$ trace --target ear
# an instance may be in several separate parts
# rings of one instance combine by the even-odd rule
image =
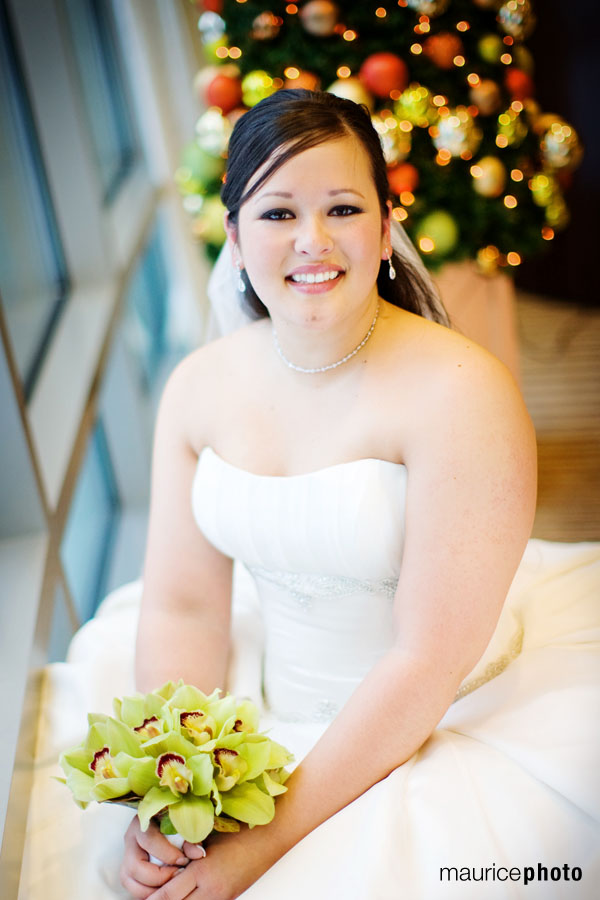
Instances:
[[[387,215],[382,218],[382,232],[381,259],[387,260],[391,254],[391,225],[392,203],[388,200],[386,205],[387,207]]]
[[[234,263],[241,269],[243,265],[238,239],[238,226],[230,221],[229,212],[226,212],[224,216],[224,226]]]

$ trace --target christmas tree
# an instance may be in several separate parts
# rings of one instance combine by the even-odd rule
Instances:
[[[542,112],[535,100],[532,57],[525,43],[536,23],[531,0],[387,0],[383,3],[312,0],[302,3],[261,3],[254,0],[193,0],[199,12],[198,24],[209,63],[197,76],[197,90],[207,108],[197,122],[195,139],[186,148],[176,178],[192,217],[194,231],[214,257],[224,240],[219,193],[232,125],[247,109],[281,87],[324,89],[367,105],[386,157],[395,217],[402,222],[431,269],[447,261],[474,258],[485,273],[515,266],[540,251],[569,220],[563,192],[583,153],[575,130],[559,116]]]

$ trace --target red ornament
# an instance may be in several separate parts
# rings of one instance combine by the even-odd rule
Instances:
[[[403,163],[388,169],[388,180],[391,192],[397,196],[406,191],[413,193],[419,183],[419,173],[416,167],[409,163]]]
[[[455,56],[463,56],[463,46],[462,42],[458,36],[449,32],[441,32],[430,36],[423,42],[423,51],[428,58],[436,65],[442,69],[448,70],[453,68]]]
[[[387,98],[393,90],[403,91],[408,84],[409,74],[407,65],[399,56],[388,52],[380,52],[371,55],[364,60],[359,72],[360,81],[374,95]]]
[[[240,80],[226,75],[219,74],[210,82],[206,90],[206,98],[208,106],[218,106],[225,115],[236,107],[241,105],[242,99],[242,90]]]
[[[223,0],[196,0],[196,6],[200,9],[204,11],[212,12],[216,13],[220,15],[223,9]]]
[[[535,92],[534,83],[530,75],[518,68],[512,67],[507,70],[505,77],[505,85],[510,95],[515,99],[521,101],[531,98]]]

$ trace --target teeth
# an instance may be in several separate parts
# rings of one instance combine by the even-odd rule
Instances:
[[[308,283],[306,284],[320,283],[337,278],[340,274],[340,272],[336,270],[325,272],[320,272],[316,274],[312,273],[293,274],[290,279],[296,283]]]

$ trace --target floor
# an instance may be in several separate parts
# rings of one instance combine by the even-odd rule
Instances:
[[[538,439],[538,504],[533,536],[550,540],[571,541],[600,540],[600,309],[579,308],[575,305],[520,292],[517,297],[517,313],[520,343],[522,387],[526,402],[535,425]]]

